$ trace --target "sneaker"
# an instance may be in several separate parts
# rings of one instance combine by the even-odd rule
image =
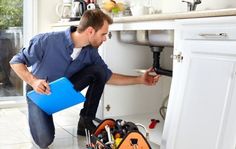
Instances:
[[[96,125],[94,124],[92,119],[90,118],[88,118],[80,116],[79,123],[78,121],[77,135],[86,136],[85,132],[85,128],[86,129],[90,131],[90,134],[94,133],[95,129],[96,129]]]

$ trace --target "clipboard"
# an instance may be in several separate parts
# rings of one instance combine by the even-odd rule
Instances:
[[[81,94],[82,93],[76,91],[73,87],[73,85],[67,78],[63,77],[49,83],[51,94],[49,95],[42,94],[38,93],[33,90],[27,93],[27,96],[37,105],[44,111],[49,115],[53,115],[52,114],[70,107],[83,102],[87,99]]]

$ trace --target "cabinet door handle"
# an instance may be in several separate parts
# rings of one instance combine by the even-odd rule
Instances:
[[[228,36],[228,34],[226,33],[199,33],[199,36],[203,37],[214,38],[218,38],[216,37],[220,38],[224,38]]]

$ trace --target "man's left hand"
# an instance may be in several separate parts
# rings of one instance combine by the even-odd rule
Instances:
[[[141,77],[143,84],[153,86],[154,84],[155,86],[158,81],[159,81],[160,75],[156,74],[157,75],[150,74],[154,72],[155,73],[153,68],[149,68]]]

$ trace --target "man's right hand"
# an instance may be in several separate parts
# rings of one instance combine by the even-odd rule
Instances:
[[[32,84],[33,89],[38,93],[45,94],[49,95],[51,92],[50,93],[50,88],[48,83],[47,80],[39,79],[35,79]]]
[[[50,88],[48,83],[47,80],[41,79],[36,78],[31,72],[30,73],[26,65],[21,63],[15,63],[17,64],[12,64],[10,65],[13,70],[15,71],[18,76],[28,84],[38,93],[45,94],[49,95],[51,92],[50,93]]]

